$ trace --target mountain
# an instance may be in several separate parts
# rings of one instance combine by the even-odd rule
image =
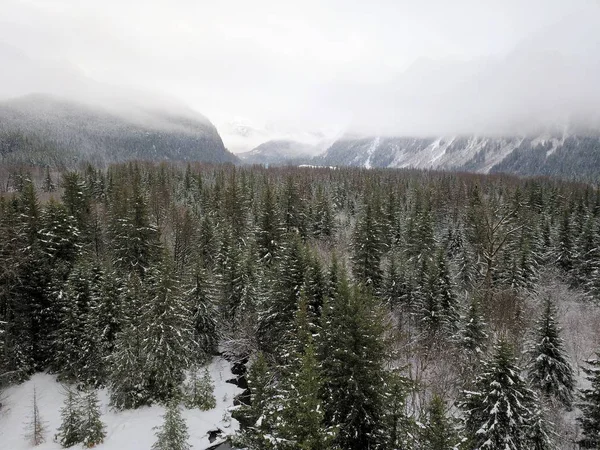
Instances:
[[[101,105],[81,102],[45,94],[32,94],[0,102],[0,163],[17,163],[73,166],[84,160],[99,164],[135,159],[162,161],[166,160],[218,162],[238,162],[237,157],[226,150],[216,129],[208,119],[186,108],[162,108],[158,105],[144,104],[128,99]]]
[[[338,140],[322,154],[314,158],[311,163],[315,165],[330,166],[341,166],[393,168],[412,168],[466,171],[484,173],[506,172],[521,175],[547,175],[573,179],[592,180],[600,179],[600,134],[592,132],[585,132],[571,135],[564,133],[546,133],[535,136],[509,136],[503,137],[465,136],[426,138],[398,137],[345,137]]]
[[[318,153],[318,148],[312,145],[290,140],[272,140],[261,144],[251,151],[238,154],[242,161],[248,164],[279,165],[296,165],[308,163],[315,154]]]

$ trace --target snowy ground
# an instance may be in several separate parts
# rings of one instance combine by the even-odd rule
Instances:
[[[37,374],[26,382],[6,390],[1,401],[3,405],[0,411],[0,450],[18,450],[35,448],[41,450],[57,450],[62,447],[53,439],[60,424],[60,409],[63,404],[63,389],[54,376],[46,374]],[[115,412],[108,405],[108,393],[104,388],[99,394],[101,402],[102,419],[106,426],[106,437],[104,443],[95,448],[103,450],[149,450],[155,441],[155,432],[152,428],[161,424],[164,411],[162,406],[145,407],[134,410]],[[242,391],[225,380],[233,378],[230,369],[230,363],[220,358],[215,358],[210,365],[209,369],[215,386],[216,408],[209,411],[183,409],[183,414],[189,429],[191,447],[195,450],[203,450],[210,446],[207,433],[219,427],[226,435],[231,434],[237,430],[239,424],[231,418],[228,408],[232,406],[234,396]],[[34,448],[25,438],[25,428],[31,413],[32,398],[34,385],[36,389],[40,414],[46,425],[46,443]],[[84,448],[80,443],[72,449]]]

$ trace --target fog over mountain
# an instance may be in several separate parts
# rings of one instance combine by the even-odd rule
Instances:
[[[432,0],[421,2],[321,2],[311,0],[297,4],[260,0],[250,3],[232,0],[209,4],[184,0],[147,2],[131,1],[80,2],[57,0],[52,2],[5,0],[0,21],[0,56],[3,67],[20,66],[20,70],[0,72],[0,96],[12,96],[41,90],[99,101],[133,98],[165,107],[186,104],[210,118],[222,132],[226,147],[245,152],[268,140],[289,139],[308,143],[300,135],[325,134],[329,139],[343,131],[365,135],[430,136],[457,134],[519,134],[563,127],[567,123],[597,127],[600,66],[596,51],[600,42],[600,5],[594,1],[533,0],[525,3],[514,0],[493,4],[464,0],[450,3]],[[258,124],[253,131],[240,138],[239,123]],[[98,95],[97,84],[128,87],[113,88]]]

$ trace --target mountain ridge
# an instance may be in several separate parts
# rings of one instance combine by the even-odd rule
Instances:
[[[82,161],[104,164],[132,159],[160,161],[166,160],[179,161],[229,162],[235,163],[240,162],[236,156],[227,151],[215,126],[205,117],[190,110],[177,111],[126,103],[110,108],[76,101],[53,95],[36,93],[6,100],[0,102],[0,159],[6,163],[17,163],[70,166]]]

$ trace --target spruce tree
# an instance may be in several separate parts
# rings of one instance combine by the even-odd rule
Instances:
[[[583,414],[578,420],[583,432],[583,437],[579,444],[584,448],[600,448],[600,353],[598,353],[596,358],[587,360],[587,367],[583,368],[590,386],[589,388],[581,389],[580,394],[581,399],[577,406],[579,407]]]
[[[486,324],[480,310],[479,300],[474,295],[471,299],[467,312],[463,320],[462,329],[459,336],[461,346],[465,348],[468,352],[470,357],[475,356],[477,357],[482,354],[486,347],[486,343],[488,336],[485,330]]]
[[[189,438],[188,429],[185,420],[181,415],[180,407],[174,402],[170,402],[163,417],[163,425],[157,429],[156,435],[157,439],[151,450],[188,450],[191,448],[188,442]]]
[[[81,420],[79,438],[85,447],[91,448],[103,442],[106,435],[104,423],[101,420],[101,416],[99,402],[96,390],[91,389],[83,394],[81,408]]]
[[[214,385],[207,367],[203,370],[201,376],[197,367],[192,367],[189,380],[185,386],[184,395],[185,393],[185,403],[188,408],[198,408],[201,410],[206,411],[216,407],[216,400],[214,394]]]
[[[495,345],[492,357],[483,363],[480,374],[475,379],[473,389],[464,392],[465,398],[461,406],[464,410],[465,430],[473,448],[491,450],[519,450],[530,447],[531,442],[529,432],[534,423],[534,414],[536,398],[534,392],[530,390],[520,374],[522,370],[517,366],[511,347],[503,338]]]
[[[61,446],[65,448],[71,447],[83,441],[81,435],[82,429],[82,424],[84,419],[82,413],[77,392],[72,387],[65,387],[65,399],[63,407],[61,409],[61,424],[58,430],[58,436]]]
[[[384,392],[385,397],[384,406],[384,419],[383,432],[385,437],[384,441],[385,443],[384,448],[413,449],[415,442],[415,438],[418,433],[417,425],[412,417],[409,416],[409,408],[407,404],[407,399],[411,389],[412,382],[404,376],[398,368],[394,368],[386,373]]]
[[[142,346],[145,337],[140,315],[140,310],[145,297],[140,279],[135,273],[128,278],[121,294],[123,299],[119,302],[123,305],[122,313],[123,327],[115,336],[114,349],[108,358],[109,366],[108,384],[112,405],[118,409],[126,409],[135,408],[150,403],[150,395],[146,380],[147,375],[145,370],[146,358]]]
[[[376,216],[376,212],[370,202],[367,201],[361,214],[358,219],[354,229],[352,241],[353,249],[352,265],[354,277],[361,283],[372,288],[375,293],[380,287],[383,275],[381,264],[385,245],[382,239],[380,225]]]
[[[459,442],[458,434],[455,426],[452,422],[452,419],[448,418],[446,414],[444,401],[438,395],[434,395],[427,407],[426,416],[421,428],[419,440],[420,446],[423,450],[451,450],[455,449]]]
[[[233,416],[241,425],[240,431],[234,443],[251,450],[264,450],[272,448],[269,440],[274,429],[275,419],[275,409],[273,401],[276,395],[273,378],[273,374],[267,363],[264,353],[259,352],[250,366],[247,378],[250,395],[248,404],[242,404],[240,408],[233,412]]]
[[[188,286],[184,295],[185,301],[189,308],[192,315],[193,321],[194,340],[197,344],[198,348],[202,355],[207,357],[211,355],[215,352],[217,345],[217,324],[216,322],[217,312],[215,304],[215,294],[207,273],[202,264],[198,263],[194,271],[192,281]]]
[[[322,393],[326,425],[339,429],[335,444],[343,448],[352,450],[376,448],[385,442],[385,436],[382,431],[385,413],[384,408],[384,394],[385,374],[383,369],[384,349],[382,340],[383,328],[380,311],[373,297],[368,293],[349,286],[345,276],[341,276],[336,289],[336,295],[326,303],[319,341],[319,358],[325,383]]]
[[[295,325],[288,342],[288,346],[285,359],[287,362],[282,369],[282,376],[277,390],[281,393],[281,403],[278,407],[278,419],[273,433],[276,439],[286,443],[282,448],[323,450],[331,448],[336,430],[325,426],[324,419],[323,403],[320,397],[323,386],[323,380],[316,356],[316,352],[311,331],[307,298],[303,294],[296,315]]]
[[[141,350],[144,360],[144,376],[151,396],[154,400],[162,402],[171,400],[176,394],[180,384],[184,379],[184,370],[188,368],[197,354],[191,313],[180,291],[178,279],[174,276],[169,256],[165,255],[161,265],[152,269],[146,277],[146,301],[141,305],[140,316],[140,325],[143,335]]]
[[[289,390],[284,400],[281,413],[282,421],[278,426],[277,437],[286,441],[284,448],[299,450],[327,450],[332,448],[336,433],[335,428],[327,427],[324,423],[323,403],[319,396],[323,384],[319,371],[314,345],[311,337],[302,355],[298,372],[291,374],[289,379],[284,380]]]
[[[556,399],[566,407],[570,409],[572,401],[575,384],[573,369],[568,361],[568,356],[564,348],[564,342],[560,336],[560,329],[556,321],[557,309],[548,297],[544,303],[544,310],[537,322],[537,326],[535,340],[529,350],[530,363],[529,368],[529,377],[533,386],[549,399]]]

